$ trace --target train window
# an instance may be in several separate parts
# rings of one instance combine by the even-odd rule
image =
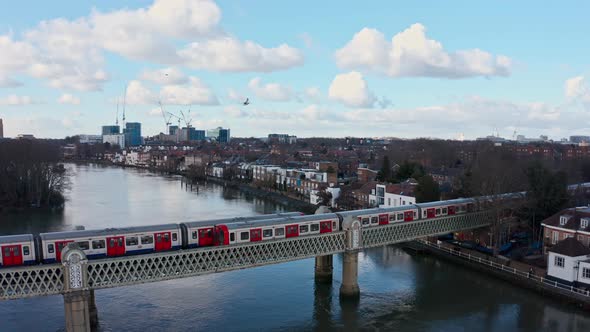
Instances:
[[[198,233],[197,231],[193,231],[192,234],[192,239],[197,239],[198,237]]]
[[[129,246],[134,246],[138,245],[139,241],[138,242],[138,237],[127,237],[126,240],[126,245]]]
[[[24,256],[28,256],[30,253],[29,246],[23,246],[23,254]]]
[[[123,242],[122,238],[119,238],[118,241],[118,246],[121,247],[123,246]]]
[[[293,234],[297,234],[297,226],[295,225],[291,226],[287,226],[287,233],[288,235]]]
[[[415,210],[413,213],[413,217],[416,218],[417,218],[417,213]]]
[[[307,225],[301,225],[299,228],[300,233],[307,233],[309,229],[309,226]]]
[[[17,257],[20,256],[20,251],[19,250],[15,250],[13,256]]]
[[[249,232],[241,232],[240,236],[241,240],[248,240],[249,238]]]
[[[273,230],[271,229],[266,229],[264,230],[263,231],[263,237],[268,238],[268,237],[272,237],[273,235]]]
[[[165,233],[164,236],[164,242],[168,242],[170,241],[170,237],[169,233]]]
[[[89,248],[89,242],[87,241],[79,241],[81,242],[76,242],[82,251],[83,250],[88,250]]]
[[[442,213],[445,214],[447,214],[447,210],[448,211],[446,207],[442,209]]]
[[[141,239],[141,244],[149,244],[153,243],[153,236],[149,235],[145,235],[147,236],[142,236]]]
[[[275,236],[283,236],[284,234],[284,228],[280,227],[282,228],[275,228]]]
[[[233,233],[230,233],[230,242],[234,242],[235,240],[235,233],[231,232]]]
[[[177,233],[172,233],[172,241],[177,241]]]
[[[371,224],[377,224],[378,222],[378,217],[374,216],[372,217],[371,218]]]
[[[437,208],[435,212],[437,216],[438,215],[441,213],[441,209],[439,208]]]
[[[370,223],[369,218],[363,218],[362,221],[362,225],[368,225]]]
[[[404,220],[404,216],[403,213],[399,213],[398,215],[397,213],[397,220],[402,221],[400,220]]]
[[[52,244],[48,244],[48,253],[54,253],[54,245]]]
[[[319,231],[319,225],[317,224],[311,224],[311,230],[312,232]]]
[[[95,249],[100,249],[105,248],[105,241],[103,240],[93,240],[92,243],[92,248]]]
[[[391,214],[390,216],[389,214],[389,220],[390,222],[394,222],[396,219],[396,218],[395,214]]]

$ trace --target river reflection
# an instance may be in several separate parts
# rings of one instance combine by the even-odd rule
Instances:
[[[331,284],[316,284],[314,277],[314,260],[310,259],[243,270],[127,287],[99,290],[96,295],[101,331],[387,331],[589,331],[590,319],[586,313],[500,281],[427,256],[412,256],[392,246],[367,250],[359,254],[359,281],[361,296],[359,302],[339,301],[342,256],[334,256],[334,278]],[[1,216],[0,228],[3,234],[69,229],[82,225],[91,228],[162,223],[274,212],[282,207],[214,185],[201,186],[199,192],[182,189],[179,177],[162,177],[142,171],[99,166],[71,166],[73,178],[66,208],[61,214],[36,214]],[[62,296],[0,302],[0,331],[55,331],[63,329],[64,319]]]

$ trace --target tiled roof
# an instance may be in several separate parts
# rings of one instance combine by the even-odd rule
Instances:
[[[585,246],[573,237],[569,237],[557,243],[556,245],[549,249],[549,251],[571,257],[575,257],[587,255],[590,255],[590,248]]]
[[[545,225],[551,226],[577,231],[583,231],[590,232],[590,224],[586,227],[582,228],[580,220],[582,218],[590,218],[590,207],[584,207],[582,208],[573,208],[565,209],[559,212],[544,220],[543,223]],[[569,220],[563,225],[560,224],[560,216],[570,216]]]

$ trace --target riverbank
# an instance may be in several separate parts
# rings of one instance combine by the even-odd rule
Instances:
[[[440,243],[434,243],[427,241],[413,241],[403,246],[418,254],[425,253],[436,257],[511,283],[517,286],[531,290],[545,296],[549,296],[559,301],[580,307],[586,310],[590,310],[590,291],[562,284],[545,278],[545,270],[535,270],[531,273],[530,266],[523,263],[510,261],[505,261],[482,255],[450,244]]]

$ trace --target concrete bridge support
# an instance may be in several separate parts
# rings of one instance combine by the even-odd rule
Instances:
[[[346,251],[343,255],[342,282],[340,289],[340,296],[350,298],[358,298],[360,295],[360,289],[358,283],[358,251]]]
[[[315,259],[315,281],[323,283],[332,283],[333,267],[333,255],[326,255],[324,256],[317,256]]]
[[[78,245],[74,243],[70,243],[62,252],[61,260],[63,265],[64,289],[65,326],[67,332],[87,332],[94,331],[98,325],[97,312],[94,291],[88,289],[88,281],[87,258],[83,251],[79,249]]]

